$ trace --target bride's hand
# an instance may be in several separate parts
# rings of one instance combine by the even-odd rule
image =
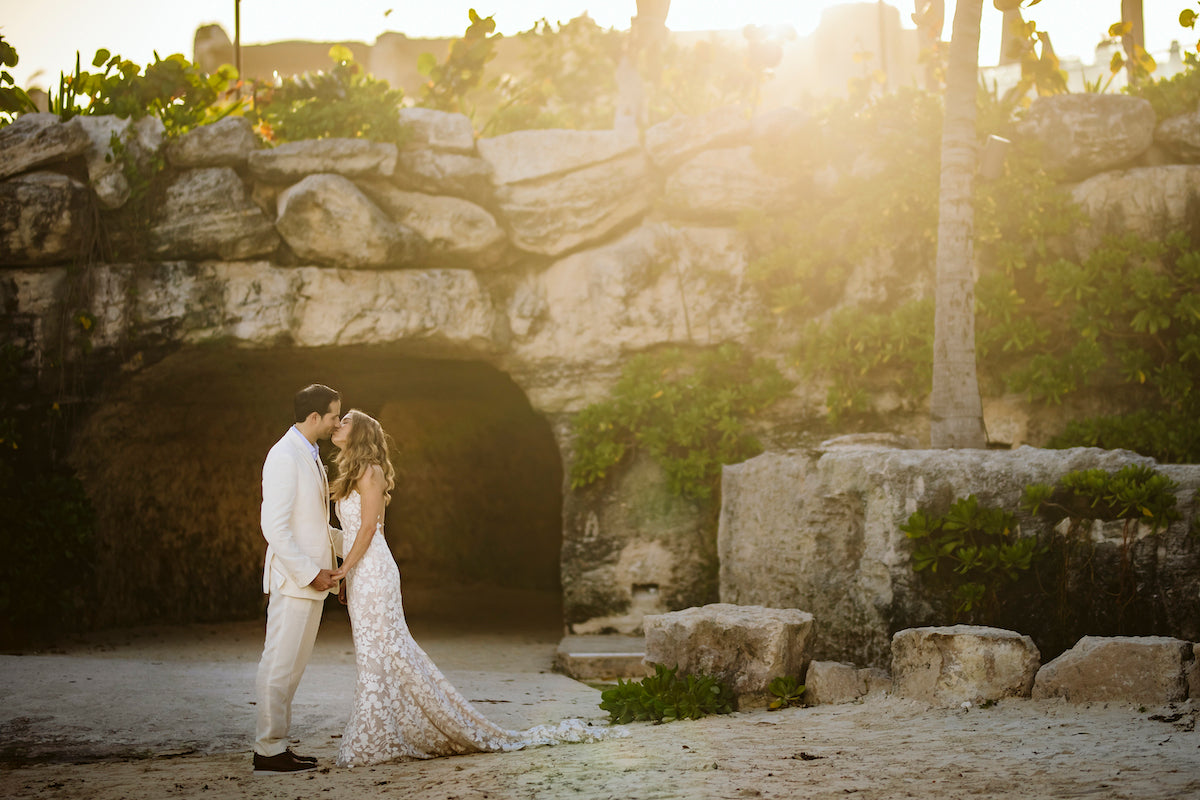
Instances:
[[[345,576],[348,570],[344,567],[339,567],[338,569],[331,572],[330,576],[331,580],[336,581],[342,580]]]

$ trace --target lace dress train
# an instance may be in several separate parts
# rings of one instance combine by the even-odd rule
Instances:
[[[400,759],[422,759],[475,752],[516,750],[536,745],[596,741],[625,733],[619,728],[594,728],[575,718],[554,725],[540,725],[524,731],[507,731],[484,717],[450,683],[410,634],[403,612],[399,571],[385,540],[380,522],[366,554],[348,574],[348,606],[356,655],[357,677],[354,706],[340,745],[336,763],[343,767],[364,766]],[[348,553],[361,522],[361,497],[353,491],[337,505]]]

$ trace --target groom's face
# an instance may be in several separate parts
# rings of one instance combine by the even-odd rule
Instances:
[[[341,425],[340,419],[341,413],[340,401],[335,400],[330,405],[327,413],[321,417],[320,426],[317,432],[317,436],[318,440],[329,438]]]

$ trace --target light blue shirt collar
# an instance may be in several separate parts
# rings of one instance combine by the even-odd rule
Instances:
[[[320,462],[320,454],[318,446],[310,442],[298,429],[294,424],[291,429],[291,431],[310,451],[314,459]]]

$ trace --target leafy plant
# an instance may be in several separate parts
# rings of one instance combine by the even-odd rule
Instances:
[[[1034,537],[1019,537],[1016,515],[1002,509],[982,507],[976,496],[972,494],[954,502],[944,515],[935,515],[922,510],[913,513],[900,528],[914,543],[912,558],[914,572],[924,572],[950,590],[956,613],[968,614],[984,606],[995,607],[998,589],[1006,582],[1014,582],[1032,566],[1033,560],[1043,551]]]
[[[806,690],[805,686],[799,683],[798,679],[793,676],[778,676],[772,680],[768,686],[769,692],[776,697],[768,704],[768,710],[772,711],[794,706],[799,706],[802,702],[802,696]]]
[[[638,681],[618,680],[617,687],[602,691],[600,708],[609,713],[611,723],[626,724],[633,721],[652,721],[658,723],[686,719],[698,719],[706,715],[731,713],[734,699],[731,689],[717,678],[709,675],[677,675],[678,667],[668,668],[660,664],[654,664],[655,674]]]
[[[452,41],[445,61],[440,63],[433,53],[423,53],[418,57],[417,71],[429,79],[422,89],[419,105],[444,111],[463,113],[470,117],[474,117],[474,107],[468,97],[483,81],[486,66],[495,56],[495,39],[502,37],[494,33],[496,25],[493,17],[480,17],[473,7],[468,11],[470,23],[463,36]]]
[[[401,144],[407,139],[407,133],[398,115],[404,96],[402,90],[392,88],[387,81],[374,78],[355,62],[349,48],[337,44],[328,51],[333,65],[328,71],[310,72],[281,79],[275,86],[255,93],[255,109],[245,115],[257,124],[260,133],[266,140],[277,143],[322,138],[359,138]]]
[[[238,108],[235,100],[225,104],[217,103],[237,77],[235,69],[227,65],[212,74],[206,73],[178,53],[162,59],[155,52],[155,62],[146,66],[144,72],[138,64],[100,48],[93,58],[92,67],[103,68],[103,72],[93,73],[81,70],[78,52],[74,73],[69,76],[60,74],[58,94],[50,94],[50,110],[64,119],[77,115],[114,115],[121,118],[159,117],[169,135],[178,134],[204,123],[219,119]]]
[[[4,41],[4,36],[0,35],[0,70],[0,125],[8,124],[19,114],[27,112],[36,111],[36,106],[26,92],[15,84],[13,76],[8,72],[8,68],[15,67],[19,62],[19,56],[15,48],[10,44]]]
[[[729,344],[690,356],[677,349],[633,357],[627,364],[609,400],[590,405],[577,416],[578,446],[571,477],[573,488],[582,488],[604,478],[612,468],[637,451],[645,451],[663,467],[673,492],[698,499],[711,498],[722,464],[738,462],[761,452],[761,445],[746,431],[746,421],[785,395],[791,387],[771,361],[752,358],[737,345]]]

